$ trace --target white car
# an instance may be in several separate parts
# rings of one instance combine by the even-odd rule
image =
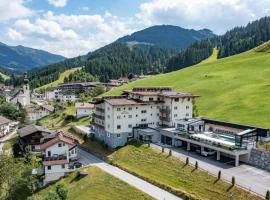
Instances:
[[[201,151],[201,155],[205,156],[205,157],[213,155],[217,152],[213,150],[208,149],[210,150],[205,150]]]

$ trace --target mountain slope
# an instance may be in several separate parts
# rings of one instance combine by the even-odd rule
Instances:
[[[171,86],[178,91],[192,92],[201,95],[201,97],[197,99],[197,106],[199,111],[199,115],[217,119],[260,126],[270,127],[269,115],[270,111],[270,83],[269,79],[270,71],[269,65],[270,61],[270,54],[263,52],[256,52],[253,50],[230,57],[206,63],[199,64],[194,66],[170,73],[158,75],[153,77],[133,82],[105,94],[110,95],[120,94],[123,90],[138,86]]]
[[[0,44],[0,66],[5,69],[7,69],[10,71],[18,74],[31,69],[42,66],[61,61],[65,59],[65,57],[58,55],[52,54],[48,52],[40,50],[30,48],[22,46],[9,46],[5,44],[1,43]]]
[[[177,50],[184,49],[192,43],[196,41],[208,38],[211,38],[215,36],[211,30],[205,29],[196,31],[192,29],[185,29],[177,26],[167,25],[161,25],[157,26],[153,26],[145,29],[123,37],[117,40],[118,42],[127,43],[131,45],[142,46],[156,46],[161,48],[165,48]]]

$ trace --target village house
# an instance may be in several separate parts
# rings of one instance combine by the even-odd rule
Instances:
[[[47,136],[53,134],[49,129],[40,126],[34,125],[29,125],[25,127],[18,130],[19,138],[19,144],[21,148],[21,149],[25,149],[26,146],[30,146],[32,151],[35,152],[40,152],[40,145],[42,142],[45,136]]]
[[[12,121],[2,116],[0,116],[0,138],[5,136],[6,135],[10,133],[11,125]]]
[[[26,113],[27,111],[26,118],[26,122],[30,124],[32,123],[36,123],[36,121],[40,119],[53,113],[54,111],[54,107],[50,105],[43,104],[39,106],[40,105],[33,105],[33,104],[31,105],[26,107]]]
[[[114,148],[125,145],[128,140],[134,137],[133,132],[134,128],[139,127],[151,127],[153,128],[161,126],[175,126],[176,119],[187,118],[192,118],[193,110],[193,104],[196,97],[199,96],[189,93],[181,93],[173,91],[171,87],[147,87],[143,88],[134,88],[129,91],[125,91],[122,96],[115,96],[103,97],[95,101],[95,113],[93,119],[93,124],[94,134],[97,139],[106,143],[109,147]]]
[[[94,104],[86,103],[76,103],[75,106],[76,112],[76,116],[78,119],[82,117],[91,116],[93,114],[94,108]]]
[[[40,147],[41,150],[44,154],[43,164],[44,170],[45,175],[44,184],[57,180],[61,177],[65,175],[69,170],[69,163],[77,158],[77,140],[73,137],[70,135],[65,134],[61,132],[55,134],[46,136],[42,139],[44,140]]]

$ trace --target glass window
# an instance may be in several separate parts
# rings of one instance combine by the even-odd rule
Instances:
[[[117,134],[117,137],[120,138],[121,136],[121,134]]]
[[[51,170],[51,166],[47,166],[47,169],[50,170]]]
[[[65,164],[63,164],[61,166],[63,170],[65,168]]]
[[[117,129],[121,129],[121,125],[117,125]]]

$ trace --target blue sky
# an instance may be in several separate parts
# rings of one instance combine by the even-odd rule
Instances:
[[[85,54],[112,42],[118,38],[136,31],[153,25],[168,24],[180,26],[184,28],[197,29],[208,28],[217,34],[221,34],[236,26],[241,26],[245,25],[249,22],[264,16],[270,15],[270,0],[261,0],[257,1],[251,0],[0,0],[0,29],[1,27],[0,42],[12,45],[22,45],[45,50],[68,57],[72,57]]]

